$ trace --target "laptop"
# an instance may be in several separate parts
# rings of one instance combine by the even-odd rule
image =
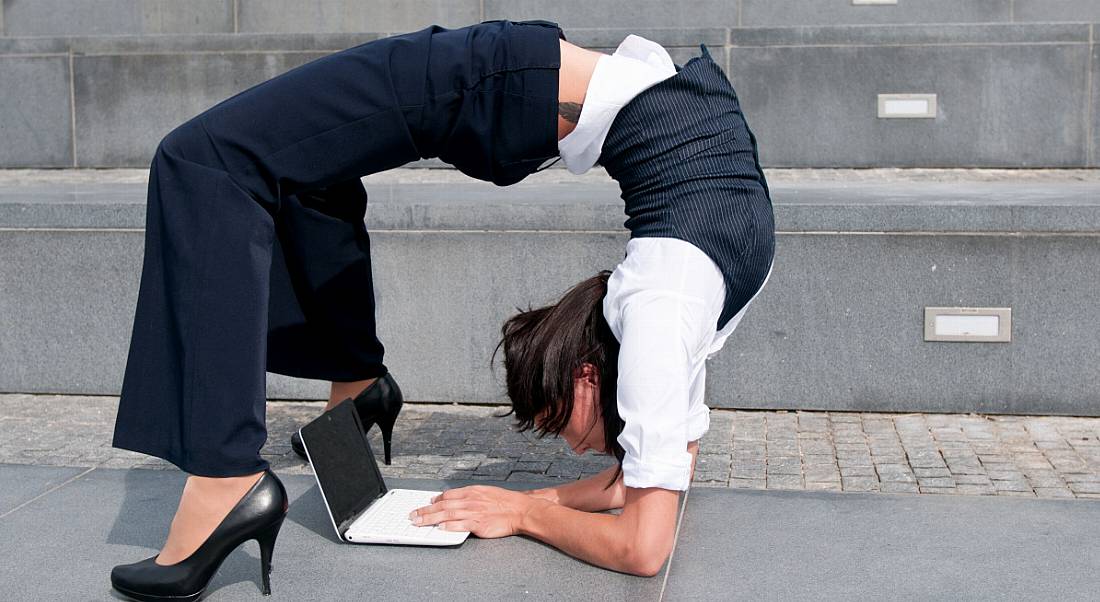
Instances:
[[[341,541],[359,544],[388,544],[442,546],[461,544],[469,535],[469,531],[450,531],[439,529],[436,525],[422,526],[413,525],[408,516],[412,510],[429,504],[440,491],[387,489],[354,404],[350,397],[301,428],[299,433],[334,528]]]

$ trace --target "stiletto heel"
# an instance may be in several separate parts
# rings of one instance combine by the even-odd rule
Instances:
[[[256,540],[260,548],[261,558],[262,590],[262,595],[271,595],[270,576],[273,566],[272,561],[273,551],[276,539],[284,519],[279,519],[278,521],[256,536]]]
[[[391,444],[393,428],[403,404],[403,395],[392,374],[388,373],[379,378],[352,400],[366,432],[370,431],[371,425],[378,424],[383,436],[384,448],[384,461],[386,465],[391,465]],[[291,438],[292,449],[302,458],[306,458],[306,454],[297,431]]]
[[[284,486],[275,474],[267,469],[252,487],[237,503],[199,548],[186,559],[171,565],[159,565],[155,561],[159,554],[136,563],[116,566],[111,573],[112,586],[120,593],[140,601],[158,601],[191,602],[201,597],[225,558],[241,544],[255,538],[261,547],[262,586],[265,595],[270,593],[269,575],[271,567],[271,557],[276,537],[288,510],[289,503]]]
[[[384,446],[384,461],[385,465],[391,465],[391,444],[392,432],[396,417],[396,415],[385,419],[380,419],[378,423],[382,434]]]
[[[403,394],[392,376],[388,374],[376,381],[377,388],[373,385],[354,399],[356,408],[367,432],[373,424],[378,424],[382,434],[384,446],[384,464],[391,465],[391,449],[392,431],[403,404]]]

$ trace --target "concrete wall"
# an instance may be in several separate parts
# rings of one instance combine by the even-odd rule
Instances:
[[[1098,167],[1097,142],[1100,138],[1100,45],[1094,24],[884,25],[864,26],[649,29],[577,29],[568,33],[577,44],[609,52],[630,32],[664,43],[679,64],[699,54],[699,44],[706,44],[733,82],[748,120],[758,138],[762,161],[766,167]],[[185,34],[134,36],[0,37],[0,127],[6,143],[0,146],[0,167],[146,167],[158,140],[175,126],[233,94],[324,55],[380,37],[383,33],[313,33],[309,34]],[[891,93],[936,93],[938,109],[933,119],[878,119],[877,95]],[[414,166],[444,166],[437,159]]]
[[[446,26],[459,26],[487,19],[552,19],[569,28],[605,27],[698,27],[703,25],[739,27],[866,24],[1084,22],[1100,20],[1100,4],[1090,0],[897,0],[896,5],[853,5],[851,0],[703,0],[692,2],[670,2],[666,0],[632,0],[628,2],[592,2],[585,0],[406,0],[399,2],[373,0],[126,0],[3,0],[0,4],[0,33],[7,36],[109,34],[349,32],[374,31],[408,31],[436,23]]]
[[[1100,184],[1094,179],[1078,182],[792,182],[774,181],[778,242],[775,274],[721,352],[708,363],[708,403],[712,406],[893,411],[959,411],[1100,415],[1100,365],[1093,357],[1100,346],[1100,313],[1095,302],[1100,280]],[[626,240],[617,185],[612,181],[578,184],[525,182],[507,189],[471,182],[376,184],[367,179],[380,336],[387,349],[387,361],[411,401],[504,402],[501,366],[494,379],[488,361],[503,321],[519,307],[550,303],[574,283],[620,261]],[[141,266],[145,185],[87,186],[60,183],[0,192],[0,391],[118,394],[126,356]],[[1011,343],[948,343],[923,341],[923,308],[927,306],[1012,307]],[[322,398],[325,383],[269,375],[271,398]]]

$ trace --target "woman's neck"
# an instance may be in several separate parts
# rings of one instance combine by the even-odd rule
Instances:
[[[573,131],[578,122],[591,78],[597,62],[605,53],[585,49],[564,40],[559,40],[561,51],[559,76],[558,125],[558,141]]]

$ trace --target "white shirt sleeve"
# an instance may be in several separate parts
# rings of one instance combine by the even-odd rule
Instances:
[[[622,465],[625,485],[629,487],[657,487],[684,491],[690,486],[691,456],[686,443],[705,432],[708,415],[705,409],[692,408],[693,402],[701,402],[701,389],[697,383],[721,308],[714,300],[715,280],[704,276],[711,267],[699,260],[701,252],[685,242],[666,239],[633,239],[628,247],[628,257],[613,271],[604,305],[604,315],[620,343],[617,388],[617,406],[625,427],[617,440],[626,452]]]

